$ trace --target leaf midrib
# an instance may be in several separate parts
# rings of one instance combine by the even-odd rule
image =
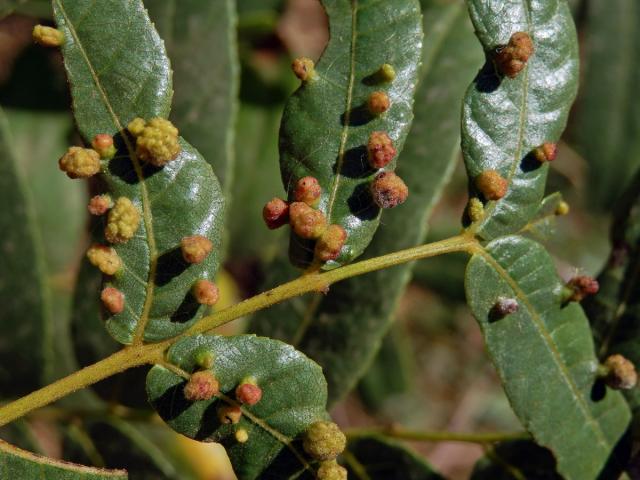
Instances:
[[[585,402],[583,396],[574,381],[562,359],[559,351],[555,342],[548,332],[546,327],[535,307],[531,303],[525,292],[521,289],[519,285],[503,267],[494,259],[492,255],[483,248],[477,250],[477,252],[498,274],[509,286],[514,292],[516,296],[529,312],[534,325],[536,329],[543,338],[556,366],[562,374],[561,376],[576,400],[586,420],[591,424],[600,444],[609,451],[611,447],[605,436],[599,423],[593,417],[588,406]]]
[[[145,300],[138,324],[135,329],[132,341],[133,345],[142,344],[145,329],[148,322],[154,294],[158,255],[153,228],[153,219],[148,194],[142,169],[131,143],[124,133],[122,137],[130,156],[140,187],[146,236],[150,259],[148,280],[146,284]],[[118,132],[123,132],[124,128],[113,108],[96,72],[93,67],[80,39],[60,0],[54,0],[80,52],[94,81],[103,103],[107,110]]]

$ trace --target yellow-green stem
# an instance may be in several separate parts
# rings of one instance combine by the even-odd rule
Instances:
[[[478,433],[469,433],[429,431],[415,431],[392,427],[389,428],[354,429],[346,432],[347,438],[354,439],[360,437],[373,436],[378,435],[410,441],[429,442],[460,442],[486,444],[502,441],[531,438],[527,432],[500,432]]]
[[[178,336],[158,343],[129,346],[106,358],[0,408],[0,426],[7,424],[31,411],[46,405],[80,389],[133,367],[145,364],[163,362],[165,350],[179,338],[193,334],[207,332],[236,319],[283,301],[313,291],[324,291],[332,284],[345,279],[408,262],[453,252],[465,251],[471,253],[476,251],[480,247],[476,240],[466,235],[461,235],[441,241],[419,246],[352,264],[328,272],[308,274],[201,319],[186,332]]]

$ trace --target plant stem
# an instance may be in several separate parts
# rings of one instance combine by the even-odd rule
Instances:
[[[485,444],[509,440],[526,439],[530,438],[529,434],[525,432],[501,432],[479,433],[438,432],[405,430],[405,429],[394,427],[387,428],[354,429],[346,432],[347,438],[356,438],[366,436],[383,436],[411,441],[432,442],[459,442]]]
[[[313,291],[324,291],[332,284],[345,279],[408,262],[448,253],[464,251],[472,253],[481,248],[475,239],[466,235],[461,235],[444,240],[407,249],[345,266],[328,272],[308,274],[201,319],[193,326],[181,335],[157,343],[129,346],[104,359],[0,408],[0,427],[36,409],[44,406],[80,389],[133,367],[151,363],[160,363],[164,361],[164,351],[172,344],[180,338],[190,335],[207,332],[234,320],[288,299]]]

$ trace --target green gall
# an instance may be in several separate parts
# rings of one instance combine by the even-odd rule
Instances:
[[[193,235],[195,236],[184,237],[181,241],[181,250],[183,258],[187,263],[196,264],[200,263],[206,259],[213,249],[213,243],[207,238],[200,235]]]
[[[370,188],[373,200],[378,207],[386,209],[395,207],[403,203],[407,198],[409,193],[408,188],[402,179],[393,172],[382,172],[377,175],[372,183]]]
[[[303,202],[310,206],[315,208],[318,206],[322,192],[322,189],[317,179],[311,176],[307,176],[302,178],[298,181],[294,190],[294,198],[296,202]]]
[[[185,386],[183,390],[184,397],[189,401],[198,401],[209,400],[219,393],[219,382],[211,371],[207,370],[193,373]]]
[[[124,294],[120,291],[115,288],[111,287],[107,287],[102,290],[100,297],[104,307],[108,311],[112,314],[117,314],[122,312],[124,308]]]
[[[622,355],[618,354],[614,354],[607,358],[599,370],[600,376],[609,387],[618,390],[622,389],[627,390],[631,389],[635,387],[638,379],[636,370],[634,364]]]
[[[386,132],[379,131],[375,131],[370,134],[367,146],[368,158],[370,166],[375,169],[379,169],[384,167],[390,163],[395,157],[397,152],[391,139]]]
[[[196,364],[201,368],[205,370],[209,370],[213,368],[215,359],[215,355],[209,350],[205,348],[202,348],[195,353],[194,358]]]
[[[201,279],[196,281],[191,290],[193,296],[199,304],[204,305],[212,306],[216,304],[219,298],[219,289],[212,281]]]
[[[325,421],[317,421],[309,426],[304,434],[303,441],[303,447],[306,453],[317,460],[324,461],[333,460],[344,451],[346,444],[346,437],[336,423]]]
[[[316,239],[320,237],[326,228],[326,218],[322,212],[314,209],[305,203],[301,202],[294,202],[290,204],[289,211],[290,223],[293,230],[296,234],[302,238],[309,239]]]
[[[310,59],[305,57],[295,59],[292,63],[292,69],[297,78],[299,78],[302,82],[306,83],[317,79],[318,78],[317,74],[315,70],[314,62]]]
[[[47,26],[39,25],[35,25],[32,31],[32,37],[35,42],[41,45],[48,47],[57,47],[61,46],[64,42],[64,36],[63,32],[55,28]]]
[[[334,459],[330,461],[321,462],[320,466],[317,472],[317,480],[346,480],[348,473],[346,469],[338,464]]]
[[[531,37],[526,32],[516,32],[511,36],[508,45],[497,48],[494,57],[494,61],[499,72],[504,75],[510,78],[515,78],[525,67],[530,57],[534,52],[534,46]]]
[[[499,171],[493,170],[486,170],[476,177],[474,183],[479,192],[488,200],[498,200],[504,197],[508,190],[508,181],[500,175]]]
[[[367,101],[367,106],[368,110],[372,115],[377,116],[382,114],[387,111],[390,107],[391,103],[388,96],[385,92],[379,91],[371,93]]]
[[[59,159],[59,168],[66,173],[68,177],[73,179],[80,178],[88,178],[98,173],[101,167],[99,154],[95,150],[74,146],[69,148],[67,152]]]
[[[327,227],[318,240],[315,247],[315,258],[323,262],[334,260],[338,258],[347,238],[347,233],[342,226],[334,224]]]
[[[387,82],[392,82],[396,77],[396,73],[394,68],[389,64],[384,63],[378,71],[378,75],[382,81]]]
[[[114,207],[109,211],[107,223],[104,233],[107,240],[111,243],[125,243],[133,237],[140,225],[141,215],[137,207],[133,204],[131,200],[125,197],[121,197],[116,200]]]
[[[271,230],[276,229],[289,222],[289,204],[280,198],[275,197],[264,205],[263,212],[263,218],[267,227]]]
[[[122,262],[115,250],[111,247],[105,245],[93,244],[88,250],[86,255],[90,263],[98,268],[103,273],[106,275],[115,275],[122,267]]]

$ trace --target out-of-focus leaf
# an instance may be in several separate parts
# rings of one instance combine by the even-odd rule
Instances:
[[[640,4],[633,0],[616,0],[608,2],[588,1],[584,30],[585,74],[575,128],[576,148],[589,163],[590,171],[587,197],[591,205],[605,209],[611,208],[640,163],[640,104],[629,99],[634,97],[640,76]]]
[[[296,182],[304,176],[316,177],[323,190],[318,209],[325,214],[328,224],[339,224],[346,230],[348,237],[339,257],[326,263],[325,268],[333,268],[350,262],[361,254],[371,241],[380,221],[380,211],[371,198],[369,186],[377,172],[368,165],[366,144],[372,131],[385,131],[391,138],[397,151],[401,151],[411,123],[413,99],[416,86],[423,37],[419,2],[415,0],[360,0],[355,2],[344,0],[325,0],[323,4],[329,18],[331,39],[316,67],[317,79],[303,84],[288,101],[283,114],[280,136],[280,161],[283,183],[291,201]],[[290,244],[290,259],[296,266],[307,266],[313,261],[313,250],[307,242],[292,233]],[[392,104],[387,112],[377,117],[370,114],[366,108],[368,96],[375,91],[385,91]],[[392,82],[377,81],[377,72],[385,62],[393,66],[397,75]],[[394,170],[394,162],[385,169]],[[405,205],[402,214],[409,209]]]
[[[211,165],[224,188],[225,198],[229,199],[234,161],[234,128],[239,78],[235,25],[236,21],[235,0],[220,0],[212,2],[197,0],[168,1],[164,0],[145,0],[145,5],[149,10],[149,14],[165,43],[173,71],[173,82],[175,90],[171,119],[180,131]]]
[[[471,480],[562,480],[561,476],[556,472],[556,462],[550,451],[537,445],[533,441],[523,440],[500,443],[490,450],[488,454],[479,460],[472,473]]]
[[[360,437],[349,441],[344,458],[349,471],[349,478],[367,478],[371,480],[445,480],[442,476],[438,474],[418,455],[399,443],[382,437],[372,436],[368,437]]]
[[[233,337],[199,335],[178,340],[167,352],[166,361],[189,374],[197,369],[196,356],[208,351],[215,357],[213,371],[220,384],[221,395],[206,401],[189,402],[184,396],[185,379],[163,365],[154,365],[147,378],[147,390],[150,401],[163,419],[176,431],[191,438],[222,443],[227,450],[237,475],[241,480],[258,478],[276,458],[282,449],[296,449],[296,455],[302,460],[300,446],[291,444],[312,422],[326,418],[326,384],[320,367],[289,345],[271,339],[245,335]],[[236,405],[234,390],[243,378],[254,376],[263,392],[262,400],[253,406],[242,406],[243,416],[237,425],[219,423],[218,408],[229,404]],[[234,434],[238,428],[245,428],[249,437],[246,443],[236,442]],[[304,470],[303,464],[298,461],[297,470]]]
[[[126,472],[121,470],[110,470],[87,467],[66,462],[62,462],[28,452],[20,449],[0,440],[0,471],[5,479],[26,479],[45,478],[49,480],[109,480],[118,479],[125,480],[129,477]]]
[[[543,247],[533,241],[519,237],[506,237],[494,241],[472,257],[466,272],[466,291],[469,304],[482,329],[488,352],[494,363],[514,411],[525,427],[539,444],[550,449],[558,460],[558,470],[567,480],[597,478],[628,428],[630,421],[629,409],[619,392],[599,389],[602,385],[596,381],[598,364],[587,320],[580,306],[574,303],[562,306],[562,284],[557,274],[552,260]],[[500,297],[515,299],[519,306],[517,312],[501,317],[494,307]]]
[[[31,201],[26,194],[23,181],[16,169],[16,161],[8,131],[8,126],[4,113],[0,110],[0,201],[4,207],[0,216],[0,229],[3,233],[0,243],[0,300],[2,307],[0,330],[0,387],[3,398],[25,394],[38,387],[47,375],[47,369],[51,367],[52,353],[52,325],[50,316],[49,293],[45,283],[45,272],[44,257]]]
[[[469,88],[463,104],[462,147],[472,195],[479,195],[473,181],[482,171],[497,170],[508,182],[508,190],[504,199],[486,202],[484,218],[471,226],[471,230],[485,240],[516,232],[535,216],[544,193],[548,163],[541,164],[530,154],[533,149],[546,142],[557,142],[564,128],[577,89],[578,71],[578,53],[576,31],[566,0],[555,0],[540,2],[469,0],[469,9],[478,37],[488,55],[498,46],[507,44],[512,34],[520,31],[527,32],[532,38],[535,50],[524,69],[513,79],[498,76],[490,58]]]
[[[402,210],[385,215],[382,224],[367,251],[366,258],[414,246],[424,240],[429,216],[449,178],[459,151],[459,107],[468,78],[481,65],[481,52],[474,47],[475,41],[463,4],[449,3],[425,11],[426,48],[423,53],[423,68],[416,98],[415,120],[396,170],[406,182],[411,192]],[[392,315],[411,274],[411,265],[402,265],[346,281],[333,286],[326,297],[318,294],[292,300],[257,314],[252,325],[260,334],[277,337],[293,343],[323,366],[329,386],[330,404],[343,397],[365,372],[392,320]],[[278,283],[296,274],[281,264],[270,267],[270,276]]]
[[[114,198],[127,197],[141,210],[143,219],[136,235],[126,243],[114,247],[123,264],[122,272],[105,282],[125,294],[126,303],[123,311],[106,319],[106,326],[111,335],[123,344],[140,340],[155,341],[175,335],[189,327],[203,311],[189,292],[196,279],[214,277],[219,261],[223,204],[220,186],[211,168],[197,151],[183,140],[179,141],[181,150],[176,159],[160,169],[141,164],[132,152],[131,139],[123,132],[127,123],[135,117],[167,117],[172,93],[169,64],[162,42],[155,31],[140,0],[86,3],[63,0],[53,0],[56,22],[65,35],[63,53],[71,87],[77,124],[87,142],[100,133],[119,135],[118,152],[103,171],[104,190]],[[214,244],[214,251],[200,264],[188,265],[182,258],[179,247],[181,238],[197,234],[205,236]],[[119,24],[125,17],[128,21],[126,30]],[[94,239],[101,241],[99,233]]]

